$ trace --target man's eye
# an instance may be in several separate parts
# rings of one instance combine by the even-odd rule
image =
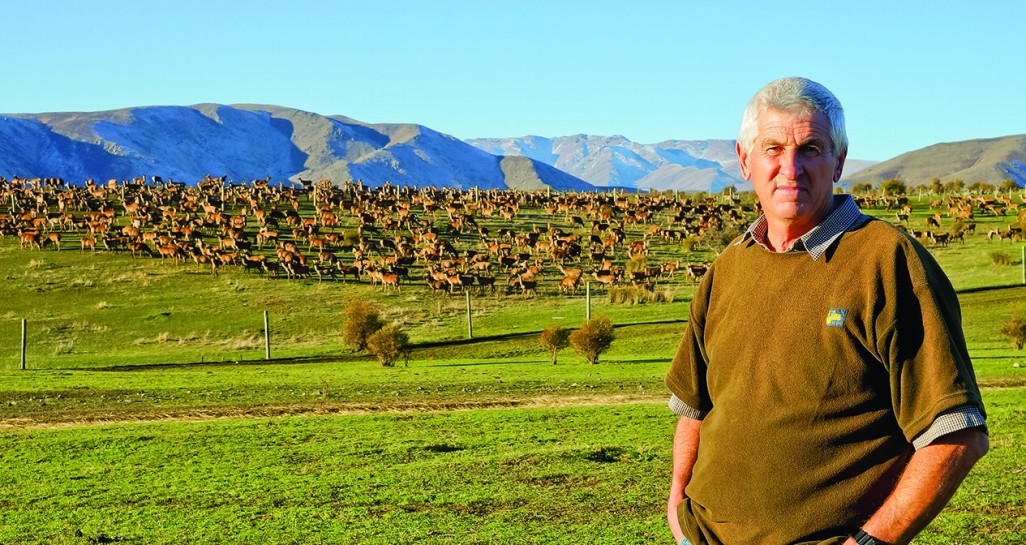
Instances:
[[[810,157],[813,157],[821,155],[821,149],[815,146],[804,146],[802,149],[803,154]]]
[[[775,156],[775,155],[779,155],[781,152],[782,148],[778,146],[772,146],[765,148],[764,152],[768,155]]]

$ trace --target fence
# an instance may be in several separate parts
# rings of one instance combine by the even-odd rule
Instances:
[[[198,331],[187,328],[193,320],[189,311],[157,312],[127,320],[101,313],[93,313],[93,319],[78,317],[49,317],[17,318],[9,311],[0,323],[0,369],[30,369],[85,368],[204,362],[229,362],[271,360],[273,356],[278,359],[297,359],[339,356],[344,353],[340,338],[340,308],[335,313],[335,321],[299,315],[286,308],[260,311],[261,320],[259,328],[252,311],[224,310],[218,327]],[[515,333],[538,332],[550,325],[562,323],[571,328],[593,317],[592,285],[587,282],[582,296],[568,299],[553,308],[550,318],[524,322],[522,305],[531,305],[543,299],[524,299],[520,297],[473,297],[469,291],[462,297],[439,297],[434,316],[445,324],[429,328],[429,338],[419,341],[489,338]],[[614,314],[614,321],[628,323],[658,319],[658,314],[651,312],[645,317],[633,318],[631,312],[612,308],[626,306],[600,302],[605,314]],[[401,322],[393,312],[382,317]],[[148,322],[145,328],[127,322]]]

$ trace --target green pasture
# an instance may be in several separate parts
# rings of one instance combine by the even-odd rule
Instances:
[[[402,323],[415,344],[464,339],[468,337],[467,302],[463,294],[433,294],[423,285],[406,285],[400,293],[383,293],[380,288],[363,283],[312,280],[288,281],[233,269],[215,276],[191,263],[177,265],[120,254],[81,255],[71,251],[29,252],[8,241],[0,244],[0,369],[19,369],[22,323],[25,319],[28,368],[80,368],[146,364],[264,360],[265,354],[263,312],[269,313],[272,358],[322,357],[342,355],[340,314],[348,301],[356,297],[378,301],[384,320]],[[586,297],[583,290],[574,296],[541,295],[530,299],[502,291],[471,294],[471,324],[475,338],[539,331],[554,324],[575,328],[587,317]],[[611,304],[606,290],[593,284],[591,313],[610,317],[617,324],[685,320],[694,284],[680,280],[659,290],[669,290],[675,295],[673,304]]]
[[[618,337],[596,366],[566,348],[554,366],[538,342],[538,332],[553,324],[576,328],[587,313],[584,294],[558,295],[559,271],[545,270],[538,297],[486,292],[470,296],[474,339],[468,339],[466,298],[434,294],[416,280],[395,294],[361,282],[274,279],[229,268],[214,276],[190,262],[176,265],[125,254],[29,251],[7,238],[0,245],[0,545],[116,543],[151,544],[383,544],[406,543],[469,544],[670,544],[664,511],[674,421],[661,380],[684,326],[695,285],[679,276],[661,281],[656,289],[672,292],[672,303],[617,304],[593,284],[591,314],[611,317]],[[988,408],[992,447],[939,518],[917,541],[917,545],[1026,543],[1026,352],[1014,350],[999,330],[1018,308],[1026,313],[1026,286],[1022,286],[1022,242],[988,242],[987,229],[1006,227],[1009,218],[982,217],[965,243],[929,247],[959,290],[965,334]],[[386,369],[366,354],[354,354],[340,344],[340,314],[352,298],[376,300],[385,319],[402,324],[414,344],[408,364]],[[709,260],[711,252],[659,245],[649,260]],[[909,226],[920,230],[931,213],[927,199],[917,201]],[[272,361],[264,358],[263,312],[270,318]],[[20,370],[21,320],[27,323],[27,370]],[[891,220],[893,211],[869,211]],[[524,218],[546,219],[529,209]]]
[[[562,543],[646,544],[670,542],[662,517],[673,418],[660,402],[589,406],[486,409],[331,416],[265,417],[194,422],[162,422],[8,431],[0,458],[0,543],[83,543],[103,537],[128,543],[166,544],[189,543],[325,543],[549,544]],[[1026,425],[1022,388],[985,390],[993,439],[991,453],[980,462],[947,509],[916,543],[1021,544],[1026,532],[1023,432]]]

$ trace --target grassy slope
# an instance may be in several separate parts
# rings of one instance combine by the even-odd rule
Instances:
[[[1007,178],[1007,174],[1000,171],[996,166],[1013,161],[1022,162],[1026,157],[1026,135],[1014,135],[1004,137],[935,144],[868,167],[845,178],[844,184],[867,182],[878,184],[892,178],[921,182],[938,177],[944,182],[960,179],[969,184],[979,181],[987,182],[997,186]]]

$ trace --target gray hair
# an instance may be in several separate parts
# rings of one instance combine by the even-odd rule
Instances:
[[[829,120],[833,154],[838,157],[847,150],[848,144],[846,133],[843,109],[838,99],[823,85],[802,77],[788,77],[772,81],[757,92],[749,102],[744,112],[738,138],[739,143],[743,151],[750,152],[755,143],[758,119],[765,111],[772,109],[811,117],[816,111],[825,114]]]

